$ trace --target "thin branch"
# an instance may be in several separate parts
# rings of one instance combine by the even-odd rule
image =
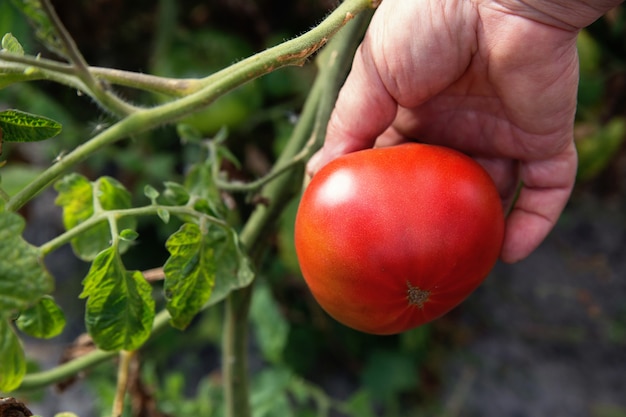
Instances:
[[[0,51],[0,61],[9,64],[0,64],[0,71],[4,74],[13,74],[20,77],[14,81],[35,81],[44,79],[54,81],[78,89],[84,93],[96,98],[91,91],[76,75],[76,71],[72,65],[45,58],[23,55],[19,55],[4,51]],[[200,86],[199,80],[192,78],[182,79],[158,76],[115,69],[99,67],[89,67],[89,72],[98,78],[112,84],[166,95],[174,97],[181,97],[198,90]]]
[[[123,351],[119,353],[120,360],[118,366],[117,382],[115,396],[113,403],[112,413],[112,417],[121,417],[124,409],[124,402],[127,390],[131,363],[136,352]]]
[[[90,218],[42,245],[38,248],[42,256],[46,256],[53,251],[68,243],[75,237],[83,233],[87,230],[104,221],[109,221],[110,225],[125,217],[154,216],[158,215],[158,210],[166,210],[173,214],[183,216],[191,216],[222,228],[226,229],[230,228],[225,221],[196,210],[189,206],[168,206],[155,204],[147,206],[113,210],[106,210],[94,213]],[[112,233],[117,234],[112,225]]]
[[[89,66],[81,53],[74,40],[61,21],[49,0],[41,0],[40,4],[45,13],[47,14],[59,37],[68,59],[75,70],[77,75],[103,106],[119,116],[124,116],[132,113],[138,109],[120,99],[109,91],[104,84],[95,78],[93,76],[89,70]]]
[[[96,349],[84,355],[71,360],[48,370],[27,374],[20,385],[19,390],[29,390],[42,388],[67,379],[81,372],[96,366],[117,356],[119,352]],[[165,309],[156,315],[152,330],[151,338],[169,326],[170,314]]]
[[[124,138],[176,120],[195,111],[202,109],[227,92],[253,79],[283,66],[301,64],[334,34],[358,13],[371,8],[372,0],[346,0],[316,27],[298,37],[239,62],[211,76],[211,83],[206,79],[202,82],[204,87],[195,93],[159,106],[134,112],[67,154],[57,163],[46,170],[13,197],[6,205],[6,210],[11,211],[17,210],[57,179],[66,170],[102,148]]]
[[[318,58],[320,65],[320,71],[304,106],[301,117],[275,166],[279,167],[287,163],[306,147],[312,136],[323,135],[327,120],[321,120],[320,115],[331,114],[329,109],[322,111],[319,106],[324,103],[328,104],[334,102],[341,83],[345,77],[357,43],[357,39],[372,15],[363,13],[358,20],[330,45]],[[230,293],[225,303],[226,308],[223,343],[223,368],[226,417],[247,417],[251,415],[248,383],[247,354],[247,333],[248,319],[247,315],[252,294],[252,285]],[[269,203],[265,205],[258,205],[246,223],[240,234],[240,240],[253,259],[259,258],[265,248],[264,239],[280,213],[296,193],[301,183],[302,171],[296,175],[283,173],[263,188],[262,195]],[[329,103],[321,100],[324,95],[328,95],[332,98]]]

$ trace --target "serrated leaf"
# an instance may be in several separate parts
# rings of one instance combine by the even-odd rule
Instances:
[[[3,37],[1,43],[2,49],[8,52],[18,55],[23,56],[24,54],[24,50],[22,46],[16,37],[15,37],[10,33],[6,33]]]
[[[43,264],[38,249],[25,241],[22,236],[25,223],[23,218],[17,214],[9,212],[0,212],[0,320],[9,317],[17,312],[27,309],[43,296],[51,292],[54,286],[53,280]]]
[[[26,361],[23,349],[19,339],[15,333],[12,326],[6,319],[1,319],[0,324],[0,392],[9,392],[19,387],[26,372]]]
[[[174,327],[184,329],[201,309],[210,297],[215,281],[215,250],[207,236],[203,235],[198,225],[193,223],[185,223],[166,241],[166,247],[169,252],[170,256],[164,266],[165,281],[164,289],[167,300],[166,307],[172,317],[171,322]]]
[[[50,19],[43,9],[39,0],[12,0],[13,4],[27,17],[35,29],[35,34],[37,37],[47,48],[63,57],[66,57],[65,49],[55,28]]]
[[[116,247],[112,246],[99,254],[94,261],[83,283],[84,287],[81,297],[88,297],[86,308],[85,321],[89,333],[99,348],[105,350],[136,350],[145,342],[150,335],[155,314],[155,304],[151,294],[152,289],[139,271],[126,271]]]
[[[203,307],[213,305],[221,301],[232,291],[247,286],[252,282],[254,275],[250,261],[238,245],[237,236],[234,232],[212,227],[204,236],[201,232],[199,226],[193,223],[186,223],[169,238],[166,244],[170,257],[164,266],[165,280],[164,290],[168,301],[166,306],[172,317],[172,323],[175,327],[184,328]]]
[[[66,322],[64,313],[61,309],[55,302],[53,298],[49,296],[45,296],[40,299],[38,303],[20,313],[16,323],[19,329],[29,335],[34,337],[46,339],[54,337],[60,334],[63,330]]]
[[[215,287],[209,300],[207,306],[213,305],[225,299],[228,294],[233,291],[248,286],[252,282],[255,276],[254,270],[250,260],[239,246],[238,237],[234,232],[228,236],[223,230],[215,230],[213,233],[213,240],[216,247],[217,270]]]
[[[32,142],[45,140],[53,137],[59,134],[62,129],[62,125],[55,121],[46,117],[12,109],[0,111],[0,128],[2,131],[2,140],[5,142]]]
[[[126,209],[131,207],[131,196],[121,183],[111,177],[102,177],[93,183],[83,176],[75,173],[66,176],[55,184],[55,188],[59,193],[55,203],[63,207],[63,220],[65,228],[69,230],[79,225],[94,215],[96,208],[94,204],[94,190],[97,190],[98,203],[101,209],[105,210]],[[83,260],[90,261],[94,259],[98,253],[110,246],[112,238],[109,224],[103,220],[71,240],[72,247],[76,255]],[[118,220],[119,229],[135,229],[137,221],[133,218],[128,217]],[[128,243],[124,242],[119,246],[122,253],[129,247]]]

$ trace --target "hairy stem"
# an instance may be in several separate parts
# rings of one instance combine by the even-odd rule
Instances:
[[[73,228],[65,232],[51,240],[39,246],[40,253],[45,256],[64,245],[70,242],[74,237],[78,236],[99,223],[103,221],[115,222],[124,217],[156,216],[159,210],[166,210],[175,215],[194,217],[198,219],[203,219],[212,224],[229,230],[229,225],[222,220],[194,209],[190,206],[168,206],[155,204],[147,206],[126,209],[108,210],[94,213],[91,217]]]
[[[41,0],[41,5],[43,10],[47,14],[62,42],[64,50],[78,77],[87,87],[93,94],[100,104],[101,104],[107,109],[119,116],[124,116],[136,111],[135,107],[120,99],[109,91],[104,84],[94,78],[89,69],[88,65],[73,39],[61,21],[49,0]]]
[[[123,351],[119,353],[119,359],[117,381],[115,396],[112,409],[112,417],[121,417],[124,409],[124,401],[128,385],[131,362],[136,352]]]
[[[338,90],[348,70],[356,42],[371,14],[364,13],[353,23],[319,55],[320,73],[316,80],[291,139],[275,166],[278,170],[293,159],[310,140],[317,144],[324,135],[326,122]],[[176,109],[177,101],[152,109],[142,110],[132,114],[79,147],[49,168],[32,183],[7,202],[6,209],[12,211],[19,209],[69,168],[99,149],[124,137],[172,120],[206,100],[212,100],[221,93],[218,87],[207,87],[194,95],[180,100],[187,106],[182,112]],[[228,354],[224,364],[227,417],[249,417],[248,378],[245,359],[247,344],[247,317],[252,291],[249,287],[232,293],[227,300],[227,316],[224,347]],[[257,206],[240,235],[241,242],[247,248],[254,259],[258,259],[263,249],[264,238],[284,207],[299,190],[303,172],[302,168],[297,175],[292,175],[293,170],[280,174],[263,188],[262,193],[270,204]],[[83,371],[115,357],[119,352],[96,350],[51,369],[26,375],[19,389],[24,390],[41,388],[62,381]],[[44,255],[68,242],[75,236],[110,215],[140,215],[155,214],[159,206],[153,206],[104,212],[101,219],[91,218],[55,239],[41,246],[39,249]],[[328,36],[344,24],[347,10],[355,13],[374,4],[369,0],[346,0],[338,10],[344,18],[338,22],[336,13],[326,29]],[[152,331],[153,335],[167,327],[171,316],[164,309],[155,318]],[[161,206],[173,213],[188,215],[198,213],[187,207]],[[276,58],[275,54],[266,55],[267,63]],[[301,63],[307,56],[301,55],[297,61]],[[294,52],[302,45],[292,45]],[[285,53],[284,49],[278,49],[279,55]],[[319,44],[319,39],[312,44]],[[234,403],[241,399],[241,404]]]
[[[320,71],[305,104],[301,117],[287,145],[274,166],[274,170],[279,170],[291,161],[304,149],[308,149],[308,143],[324,136],[326,124],[339,88],[348,70],[358,39],[371,15],[363,14],[325,49],[318,59]],[[226,417],[250,417],[247,359],[247,345],[248,313],[252,296],[252,285],[232,293],[227,297],[223,345],[223,368],[226,409]],[[303,168],[298,171],[292,169],[289,173],[281,173],[263,188],[262,195],[269,204],[257,206],[241,232],[240,239],[243,245],[250,253],[253,259],[258,259],[264,248],[265,237],[286,205],[298,191],[302,182]],[[321,108],[324,104],[329,108]]]
[[[112,351],[105,351],[97,349],[96,350],[71,360],[65,363],[48,370],[27,374],[20,385],[19,390],[30,390],[42,388],[68,379],[87,369],[89,369],[102,363],[108,361],[117,356],[120,352]],[[169,326],[170,314],[165,309],[156,315],[152,330],[152,337]]]
[[[346,0],[321,23],[305,34],[239,62],[202,80],[202,89],[187,96],[153,108],[137,110],[128,116],[78,147],[45,171],[12,198],[6,205],[8,212],[17,210],[42,191],[67,170],[105,146],[110,145],[124,138],[176,120],[195,111],[202,109],[227,92],[246,82],[284,66],[291,65],[302,65],[308,57],[327,42],[333,35],[359,12],[371,7],[371,0]]]

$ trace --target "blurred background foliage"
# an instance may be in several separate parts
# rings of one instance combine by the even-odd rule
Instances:
[[[252,309],[251,371],[253,375],[253,416],[396,416],[457,415],[457,405],[442,401],[443,373],[449,356],[460,351],[475,335],[459,322],[464,306],[432,324],[394,337],[374,337],[355,332],[334,322],[315,304],[299,274],[292,241],[295,201],[280,219],[280,230],[268,244],[270,249],[257,283]],[[289,2],[228,0],[197,1],[54,0],[54,6],[90,64],[177,77],[202,76],[298,34],[317,23],[334,5],[334,1],[293,0]],[[579,190],[602,197],[624,192],[624,140],[626,136],[626,6],[622,5],[579,34],[581,79],[575,141],[580,154]],[[147,417],[177,416],[182,417],[221,415],[220,366],[221,309],[215,307],[203,313],[183,335],[172,328],[142,349],[128,404],[128,415]],[[205,111],[181,121],[208,137],[227,127],[229,147],[242,165],[231,164],[230,176],[250,180],[266,173],[290,132],[316,72],[313,64],[300,68],[285,68],[248,84],[224,96]],[[2,170],[3,186],[11,194],[58,157],[109,123],[109,117],[74,91],[44,81],[35,85],[23,84],[0,90],[0,109],[16,108],[50,117],[63,123],[63,134],[58,140],[6,147],[3,159],[10,161]],[[140,200],[144,185],[181,180],[187,165],[202,157],[200,146],[180,140],[175,127],[164,127],[105,150],[82,164],[79,171],[91,178],[110,174],[124,183]],[[65,310],[70,322],[65,334],[41,348],[30,346],[34,368],[41,362],[58,360],[38,351],[61,350],[82,333],[82,303],[77,297],[85,266],[62,252],[50,264],[59,280],[56,298]],[[146,269],[167,256],[162,242],[177,226],[141,218],[140,243],[124,256],[129,268]],[[114,393],[115,367],[106,366],[95,369],[84,381],[90,406],[82,410],[81,417],[107,415]],[[30,53],[48,54],[35,41],[27,24],[7,0],[0,1],[0,33],[12,32]],[[28,237],[37,244],[61,232],[60,217],[51,221],[50,210],[27,206],[23,214],[30,216]],[[51,415],[55,402],[48,393],[23,393],[34,402],[42,400],[42,415]],[[133,101],[150,104],[163,99],[130,91],[121,93]],[[232,202],[245,217],[251,204],[235,195]],[[626,416],[625,409],[617,409],[615,416]]]

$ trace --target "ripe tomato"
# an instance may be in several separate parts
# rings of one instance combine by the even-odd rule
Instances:
[[[339,322],[360,331],[376,334],[395,334],[423,324],[441,316],[456,306],[480,285],[497,261],[503,241],[504,217],[499,195],[491,178],[473,159],[456,151],[438,146],[412,143],[386,148],[370,149],[347,154],[329,163],[315,175],[303,194],[295,222],[295,246],[302,273],[313,295],[323,309]]]

